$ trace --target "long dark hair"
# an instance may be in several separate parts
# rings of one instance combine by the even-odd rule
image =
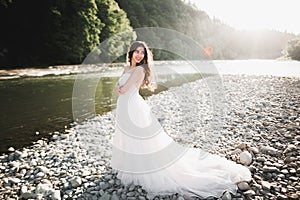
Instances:
[[[151,91],[153,91],[155,88],[152,87],[151,82],[151,71],[150,64],[152,63],[153,59],[153,55],[151,51],[145,42],[141,41],[136,41],[132,43],[128,51],[127,56],[127,60],[131,67],[132,63],[132,59],[134,51],[139,47],[143,47],[144,49],[144,56],[143,60],[140,61],[140,63],[136,63],[136,66],[138,66],[142,65],[145,71],[145,76],[142,85],[142,87],[145,87]]]

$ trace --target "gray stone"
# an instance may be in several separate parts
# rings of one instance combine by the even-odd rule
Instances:
[[[248,190],[243,193],[243,194],[249,197],[254,196],[256,194],[255,191],[251,190]]]
[[[222,196],[222,198],[220,199],[225,200],[231,200],[232,198],[232,197],[229,191],[226,191]]]
[[[242,182],[238,183],[238,188],[243,191],[249,190],[250,188],[249,184],[246,182]]]
[[[60,190],[54,190],[51,195],[51,199],[54,200],[61,200],[61,194]]]
[[[265,181],[261,181],[261,186],[262,184],[263,189],[265,189],[269,191],[271,187],[271,184],[269,182]]]
[[[114,193],[111,197],[111,200],[119,200],[119,197],[115,194]]]
[[[244,151],[239,155],[240,159],[239,157],[241,163],[245,165],[250,165],[252,161],[252,156],[248,151]]]
[[[82,183],[82,179],[79,177],[75,177],[71,179],[70,182],[72,187],[74,188],[80,186]]]
[[[279,172],[279,171],[276,167],[264,166],[263,169],[264,172]]]
[[[36,194],[33,192],[26,192],[22,194],[21,197],[25,199],[35,199],[36,198]]]
[[[259,153],[259,149],[255,147],[250,147],[249,150],[250,151],[255,154],[258,154]]]

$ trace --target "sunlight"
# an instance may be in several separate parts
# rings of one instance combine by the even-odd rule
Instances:
[[[300,33],[300,26],[296,26],[299,24],[298,20],[300,17],[300,12],[297,11],[297,0],[288,0],[284,1],[280,0],[276,1],[266,0],[262,1],[256,0],[247,1],[233,0],[191,0],[191,2],[196,4],[200,9],[205,11],[212,17],[219,18],[222,22],[232,26],[238,29],[245,30],[251,30],[268,29],[282,31],[292,32],[296,33]]]

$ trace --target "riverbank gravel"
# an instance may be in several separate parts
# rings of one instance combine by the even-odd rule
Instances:
[[[167,133],[178,142],[194,148],[203,148],[212,153],[221,155],[249,167],[253,178],[250,182],[243,182],[238,184],[239,189],[237,194],[225,192],[221,199],[300,199],[300,156],[299,152],[300,134],[300,78],[264,76],[223,75],[222,79],[223,84],[210,87],[210,83],[214,82],[212,77],[207,78],[179,86],[149,97],[145,99]],[[114,133],[115,117],[115,109],[113,111],[78,124],[62,133],[54,132],[51,140],[38,140],[33,146],[17,150],[12,147],[9,149],[10,153],[0,156],[0,199],[110,199],[114,200],[123,199],[148,199],[146,191],[140,186],[134,185],[124,186],[116,177],[116,172],[110,168],[111,150],[111,141]],[[159,196],[155,199],[189,199],[183,195],[175,194],[168,196]],[[214,87],[220,89],[211,91]],[[211,98],[218,97],[216,101]]]

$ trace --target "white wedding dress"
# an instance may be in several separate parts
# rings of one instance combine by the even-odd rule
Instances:
[[[111,165],[118,173],[117,177],[126,185],[130,184],[141,185],[148,193],[148,197],[151,199],[157,195],[169,195],[177,193],[191,197],[195,197],[206,198],[211,196],[220,197],[226,191],[230,191],[236,193],[237,187],[236,183],[242,181],[251,181],[251,174],[248,168],[220,156],[208,153],[198,148],[188,148],[176,142],[168,135],[165,132],[151,111],[149,106],[139,94],[139,88],[140,84],[134,84],[126,93],[119,96],[117,101],[115,134],[113,140],[112,158]],[[125,83],[132,73],[132,69],[122,75],[119,80],[120,85]]]

